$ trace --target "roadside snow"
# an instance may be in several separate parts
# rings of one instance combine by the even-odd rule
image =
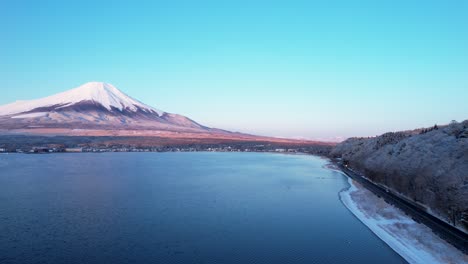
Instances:
[[[424,225],[416,222],[399,209],[389,204],[353,180],[348,178],[350,188],[341,192],[340,197],[344,205],[362,222],[374,233],[407,261],[413,264],[426,264],[430,263],[459,264],[468,263],[468,256],[443,240],[431,231],[431,229]]]

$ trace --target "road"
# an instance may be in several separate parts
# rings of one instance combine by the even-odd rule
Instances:
[[[425,225],[432,229],[436,234],[462,251],[466,254],[468,254],[468,234],[433,216],[414,204],[393,194],[382,187],[375,184],[357,173],[352,171],[337,161],[337,166],[350,178],[358,182],[375,194],[383,198],[388,202],[401,209],[416,221]]]

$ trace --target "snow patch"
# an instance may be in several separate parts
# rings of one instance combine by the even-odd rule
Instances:
[[[49,114],[46,112],[35,112],[37,113],[33,113],[23,114],[10,117],[16,119],[23,118],[34,118],[46,116]]]
[[[431,229],[424,225],[416,222],[399,209],[389,204],[348,177],[350,188],[340,192],[340,198],[344,205],[362,222],[374,233],[407,261],[412,264],[443,263],[468,263],[468,256],[443,240],[431,231]]]

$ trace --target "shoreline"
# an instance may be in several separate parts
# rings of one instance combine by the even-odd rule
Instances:
[[[416,222],[399,209],[388,203],[345,175],[348,180],[350,187],[341,191],[339,195],[341,201],[349,211],[373,232],[377,236],[391,248],[401,256],[409,263],[413,264],[440,263],[468,263],[468,256],[432,232],[430,228],[422,224]]]
[[[423,264],[430,263],[468,263],[468,256],[441,238],[425,225],[414,221],[410,216],[406,215],[403,211],[387,202],[348,176],[338,167],[332,161],[322,167],[327,169],[337,171],[346,177],[349,186],[342,189],[339,193],[339,199],[352,214],[378,237],[404,259],[409,263],[419,263]],[[246,153],[256,153],[307,156],[312,156],[331,161],[329,158],[314,154],[301,152],[290,153],[286,152],[264,151],[215,151],[200,150],[196,151],[164,151],[155,153],[185,152]],[[74,153],[54,153],[52,154],[72,154]],[[123,152],[109,152],[112,153],[125,153]],[[94,153],[92,152],[81,152],[84,153]],[[97,152],[100,153],[110,153],[108,152]]]

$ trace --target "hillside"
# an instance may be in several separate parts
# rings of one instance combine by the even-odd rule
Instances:
[[[384,134],[380,136],[371,138],[351,138],[339,144],[332,150],[330,155],[335,158],[342,158],[344,163],[354,170],[361,173],[374,182],[385,186],[395,193],[401,195],[422,206],[429,212],[462,230],[468,233],[468,120],[458,123],[453,121],[450,125],[417,130]]]

